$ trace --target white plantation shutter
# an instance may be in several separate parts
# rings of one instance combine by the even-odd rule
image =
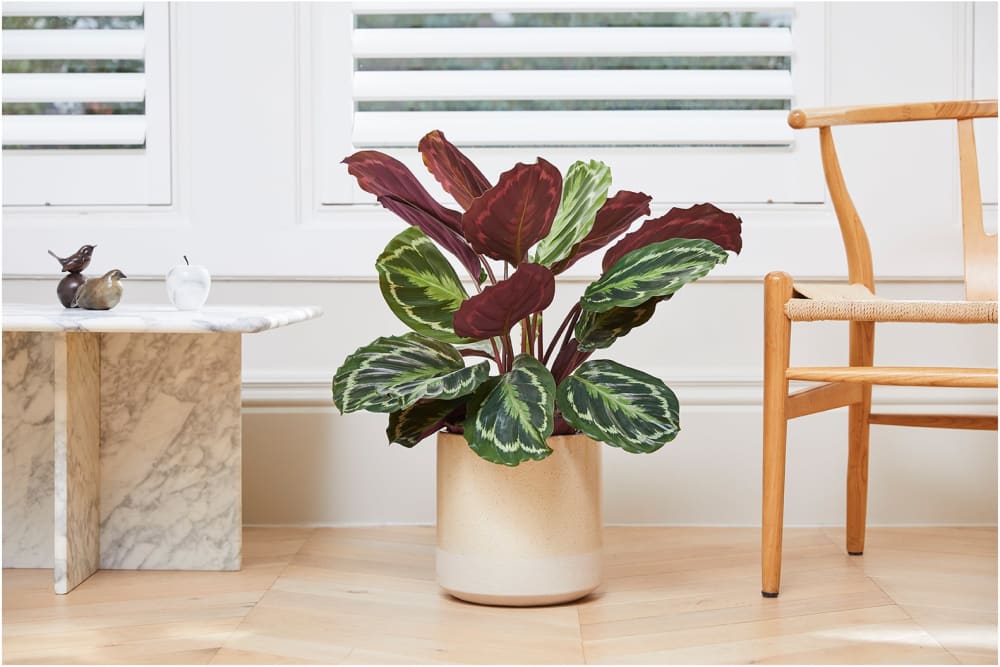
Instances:
[[[3,115],[4,205],[137,205],[170,203],[169,11],[166,3],[102,2],[8,2],[3,4]]]
[[[718,203],[820,202],[825,195],[816,143],[794,135],[785,120],[792,107],[825,104],[825,11],[823,2],[760,6],[708,2],[683,5],[650,1],[552,0],[493,2],[468,1],[325,3],[304,9],[303,24],[312,38],[310,75],[316,89],[312,130],[318,168],[314,187],[320,206],[372,202],[347,176],[340,159],[358,149],[382,150],[405,162],[431,192],[448,201],[414,151],[421,136],[437,128],[472,157],[491,181],[515,164],[543,156],[564,171],[577,159],[598,159],[612,167],[613,188],[647,191],[661,204],[712,201]]]
[[[413,146],[426,127],[450,127],[452,140],[468,145],[755,145],[788,146],[793,136],[784,119],[793,94],[790,66],[779,69],[742,69],[765,57],[791,58],[793,51],[790,24],[779,27],[542,27],[354,28],[352,38],[355,67],[353,96],[356,106],[352,142],[357,146]],[[366,71],[365,63],[386,60],[450,59],[455,64],[462,60],[495,59],[497,68],[378,71]],[[553,101],[543,110],[461,111],[461,102]],[[502,69],[511,59],[559,59],[574,65],[574,69]],[[401,107],[422,101],[439,101],[442,111],[369,111],[372,102],[389,102]],[[590,61],[614,57],[625,69],[591,69],[572,60]],[[706,64],[693,69],[670,69],[663,59],[701,59]],[[572,108],[587,100],[618,102],[608,109]],[[682,101],[699,101],[704,108],[672,109]],[[765,111],[753,108],[754,101],[778,102]],[[650,22],[669,22],[671,13],[658,12]],[[643,109],[647,101],[671,101],[656,109]],[[514,23],[512,14],[500,15],[497,21]],[[736,109],[712,108],[727,102]],[[355,14],[362,23],[370,16]],[[724,56],[727,64],[716,64]]]

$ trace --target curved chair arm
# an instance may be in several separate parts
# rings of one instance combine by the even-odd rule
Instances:
[[[998,113],[997,99],[985,100],[930,102],[905,104],[829,107],[810,109],[795,109],[788,114],[788,124],[795,129],[857,124],[968,118],[997,117]]]

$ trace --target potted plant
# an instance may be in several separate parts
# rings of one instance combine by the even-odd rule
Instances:
[[[583,597],[601,583],[600,442],[635,453],[653,453],[679,432],[679,406],[675,395],[660,379],[613,361],[588,359],[651,318],[658,304],[741,249],[741,220],[709,204],[673,209],[625,234],[635,220],[650,214],[650,195],[622,190],[608,198],[611,170],[600,161],[574,162],[565,175],[541,157],[533,164],[517,164],[493,183],[439,131],[431,131],[418,144],[426,167],[464,212],[447,208],[435,201],[401,162],[379,151],[360,151],[343,160],[361,187],[411,226],[390,241],[376,263],[381,291],[390,309],[413,331],[400,336],[381,337],[350,355],[333,377],[333,400],[342,413],[360,410],[389,413],[387,438],[408,448],[438,433],[438,582],[452,595],[475,602],[512,605],[549,604]],[[601,274],[553,330],[545,325],[543,313],[553,300],[557,276],[583,257],[606,247]],[[468,276],[464,282],[444,253]]]

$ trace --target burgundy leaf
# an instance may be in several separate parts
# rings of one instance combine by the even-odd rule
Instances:
[[[536,164],[528,165],[521,163],[501,175],[497,184],[472,202],[462,219],[464,234],[476,251],[495,259],[504,260],[516,266],[525,258],[530,247],[548,234],[560,202],[562,189],[562,178],[557,168],[539,157]]]
[[[462,233],[460,212],[446,208],[432,198],[408,168],[399,160],[378,151],[367,150],[357,152],[341,161],[348,165],[349,173],[356,177],[359,185],[362,189],[379,197],[389,195],[421,209],[458,234]]]
[[[650,213],[649,204],[652,198],[644,193],[640,193],[622,190],[618,192],[615,196],[607,200],[598,212],[592,230],[571,251],[568,257],[553,266],[553,271],[557,274],[563,272],[583,257],[603,247],[627,230],[632,223],[639,218]]]
[[[424,163],[446,192],[452,195],[463,209],[468,210],[473,200],[492,187],[488,180],[468,157],[446,139],[443,133],[438,130],[434,130],[423,137],[419,143],[418,149],[422,155]]]
[[[650,244],[675,238],[698,239],[705,239],[715,243],[724,249],[739,253],[742,247],[741,230],[741,219],[730,213],[721,210],[708,202],[685,209],[673,208],[663,216],[646,221],[637,231],[627,235],[608,250],[603,259],[603,270],[607,270],[620,258],[630,252]]]
[[[554,274],[542,265],[531,263],[524,263],[506,280],[485,288],[482,292],[467,299],[455,313],[453,322],[455,331],[461,337],[479,340],[507,334],[516,323],[531,314],[545,309],[553,300],[555,287]]]
[[[419,228],[442,247],[457,257],[472,277],[478,278],[482,269],[479,257],[464,238],[447,227],[438,219],[424,210],[398,198],[390,195],[379,196],[378,201],[386,208],[410,224]]]

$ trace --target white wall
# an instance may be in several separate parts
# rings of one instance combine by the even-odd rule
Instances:
[[[344,356],[377,336],[404,330],[382,303],[371,269],[376,255],[371,237],[357,230],[368,211],[317,221],[307,196],[311,165],[298,146],[308,96],[296,87],[303,62],[293,4],[184,4],[176,24],[177,202],[143,233],[115,234],[148,220],[148,212],[92,212],[86,217],[8,210],[4,225],[4,301],[53,302],[56,277],[29,268],[19,258],[92,241],[102,245],[94,265],[120,265],[141,276],[126,287],[130,303],[165,303],[160,273],[183,251],[216,270],[212,303],[317,303],[327,311],[319,320],[244,339],[244,516],[247,523],[426,523],[434,520],[434,455],[431,441],[411,451],[384,444],[384,415],[338,415],[329,403],[329,379]],[[754,525],[759,522],[761,311],[760,276],[779,267],[810,279],[843,277],[843,250],[827,206],[731,206],[744,218],[745,251],[718,276],[685,288],[647,325],[613,347],[608,356],[657,374],[676,390],[682,402],[682,435],[656,455],[633,456],[608,448],[605,455],[605,509],[608,522]],[[845,174],[871,235],[881,294],[927,298],[962,298],[954,128],[925,125],[913,128],[843,129],[837,133]],[[839,104],[924,100],[996,95],[996,71],[973,70],[972,12],[967,5],[938,3],[832,4],[828,12],[828,103]],[[991,433],[872,427],[870,519],[873,523],[995,523],[997,508],[997,438]],[[793,422],[789,435],[787,517],[790,524],[841,524],[843,517],[846,418],[843,410]],[[880,326],[876,364],[996,365],[996,327]],[[997,402],[993,391],[877,388],[875,402],[885,409],[992,412]],[[793,331],[793,363],[840,363],[846,361],[846,326],[802,323]],[[297,278],[262,275],[240,258],[268,254],[292,265],[305,256]],[[552,312],[563,313],[586,283],[577,278],[563,283]],[[979,141],[994,151],[983,181],[995,181],[995,120]],[[356,255],[349,263],[317,270],[313,260],[327,248],[332,259]],[[299,236],[280,234],[300,222]],[[240,24],[239,34],[221,28]]]

